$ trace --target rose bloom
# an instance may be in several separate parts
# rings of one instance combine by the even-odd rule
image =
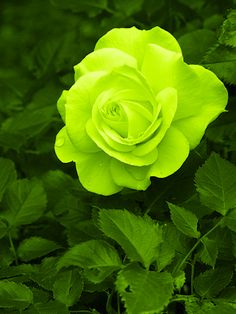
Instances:
[[[119,192],[125,187],[143,191],[151,184],[150,177],[165,178],[178,170],[187,158],[189,151],[198,145],[209,123],[213,121],[219,114],[223,112],[227,103],[227,91],[222,83],[215,74],[199,65],[189,65],[184,62],[179,44],[171,34],[157,26],[149,30],[140,30],[133,27],[127,28],[113,29],[98,40],[94,51],[88,55],[78,64],[74,67],[75,73],[75,83],[68,91],[64,91],[58,101],[58,109],[65,124],[56,137],[55,150],[57,157],[63,162],[75,162],[81,184],[89,191],[104,195],[109,195]]]

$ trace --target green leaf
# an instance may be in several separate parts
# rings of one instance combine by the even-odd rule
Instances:
[[[179,43],[182,49],[184,58],[187,63],[198,64],[202,59],[209,48],[213,46],[215,43],[217,39],[216,37],[216,33],[210,30],[204,29],[198,29],[191,32],[185,34],[181,36],[178,40]],[[198,45],[196,45],[196,40],[198,43]],[[199,38],[201,38],[201,41],[199,41]]]
[[[3,209],[0,214],[0,217],[5,218],[8,222],[11,227],[15,226],[14,227],[22,225],[29,224],[37,220],[43,213],[46,206],[46,197],[45,192],[42,185],[40,181],[34,180],[22,179],[14,182],[8,189],[5,194],[3,201]]]
[[[158,271],[162,271],[165,267],[171,263],[175,255],[175,250],[168,242],[168,240],[164,240],[166,241],[162,242],[158,248],[158,249],[156,257],[157,267],[158,265]],[[163,234],[163,238],[165,239],[165,237]]]
[[[84,12],[89,13],[89,17],[93,17],[99,14],[103,9],[107,9],[107,0],[80,0],[79,2],[76,0],[68,0],[66,3],[62,0],[52,0],[52,2],[54,5],[59,7],[63,9],[70,10],[73,12]]]
[[[199,300],[191,296],[189,298],[185,300],[185,309],[187,314],[209,314],[213,308],[214,311],[215,307],[213,303],[208,301],[204,301],[204,299],[200,304]]]
[[[11,160],[3,158],[0,158],[0,170],[1,168],[0,175],[0,202],[6,189],[12,182],[16,180],[16,172],[14,164]]]
[[[49,302],[43,303],[45,302],[40,302],[36,303],[24,312],[24,313],[29,314],[59,314],[57,313],[64,314],[68,314],[70,313],[66,306],[60,302],[56,300],[50,300]]]
[[[204,61],[202,64],[208,68],[212,71],[221,79],[230,84],[236,84],[236,47],[232,48],[221,45],[217,45],[209,51],[209,53],[205,56]]]
[[[149,271],[140,267],[138,264],[131,264],[119,272],[117,277],[116,284],[116,288],[121,297],[125,304],[126,309],[128,314],[147,313],[159,313],[168,303],[173,291],[173,280],[170,274],[166,272],[160,273],[152,271]]]
[[[171,214],[171,219],[175,225],[177,229],[186,235],[190,237],[198,238],[200,236],[200,232],[198,231],[197,230],[197,226],[198,220],[196,216],[190,211],[182,207],[169,203],[168,204]]]
[[[56,268],[60,269],[63,267],[74,266],[78,266],[85,269],[84,272],[87,278],[95,283],[98,283],[102,281],[114,271],[121,267],[121,262],[117,252],[111,245],[106,242],[102,240],[91,240],[79,244],[74,246],[61,257]]]
[[[217,267],[217,268],[205,271],[195,278],[194,282],[194,286],[196,293],[202,297],[209,298],[211,298],[217,296],[230,282],[232,278],[233,274],[233,273],[230,267]]]
[[[201,240],[201,241],[203,245],[203,249],[200,251],[199,256],[200,260],[204,263],[213,267],[215,267],[216,259],[217,259],[218,251],[217,242],[206,237]]]
[[[54,298],[67,306],[71,306],[76,303],[79,299],[83,289],[83,281],[79,272],[75,269],[71,270],[66,270],[58,273],[56,280],[53,286],[53,294]]]
[[[224,222],[227,227],[231,230],[235,232],[236,232],[236,208],[232,209],[224,218]]]
[[[28,307],[33,301],[33,295],[31,291],[27,286],[11,281],[2,280],[1,282],[0,280],[0,308],[9,309],[15,309],[22,310]]]
[[[15,137],[23,137],[23,141],[19,144],[23,145],[26,140],[34,137],[46,129],[50,124],[52,120],[52,117],[55,112],[55,108],[51,106],[40,108],[32,110],[26,109],[22,112],[18,113],[11,117],[5,120],[2,126],[1,130],[6,133]]]
[[[186,280],[186,276],[184,271],[180,271],[175,275],[174,280],[174,285],[177,290],[180,290],[183,286],[184,285]]]
[[[219,42],[222,44],[229,46],[236,47],[236,10],[231,10],[229,14],[228,13],[227,18],[223,23],[221,31],[219,38]]]
[[[212,153],[211,155],[202,167],[197,170],[195,177],[196,186],[199,193],[201,202],[205,205],[226,216],[227,211],[231,208],[236,207],[236,167],[228,161],[223,159],[216,153]]]
[[[3,221],[1,219],[0,221],[0,239],[4,237],[6,235],[8,228],[7,224]]]
[[[57,273],[56,264],[59,258],[55,257],[47,257],[43,259],[42,263],[38,265],[34,265],[34,270],[31,274],[31,280],[37,283],[38,285],[46,290],[53,290],[53,285],[55,281]]]
[[[100,229],[109,237],[116,241],[124,250],[126,254],[131,261],[140,261],[147,269],[155,258],[157,252],[157,248],[162,240],[161,229],[158,224],[153,221],[150,217],[146,216],[142,217],[134,215],[126,210],[111,210],[101,209],[99,212],[99,221]]]
[[[19,257],[22,261],[29,261],[33,259],[41,257],[56,250],[61,247],[58,244],[53,241],[39,237],[34,236],[30,238],[23,240],[20,244],[18,248],[17,253]]]

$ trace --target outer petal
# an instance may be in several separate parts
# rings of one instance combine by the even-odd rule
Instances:
[[[155,163],[150,167],[149,175],[161,178],[166,177],[172,174],[178,170],[182,165],[188,156],[189,152],[189,145],[187,140],[183,134],[178,130],[171,126],[166,133],[164,138],[158,147],[158,157]]]
[[[76,167],[81,184],[89,191],[99,194],[104,195],[111,195],[118,192],[122,190],[123,187],[119,186],[115,183],[111,174],[110,167],[111,162],[112,158],[104,153],[102,152],[98,152],[100,153],[88,154],[86,158],[76,163]]]
[[[225,107],[227,103],[228,97],[227,91],[222,82],[218,79],[214,73],[200,66],[196,65],[191,65],[191,69],[197,74],[198,78],[198,85],[197,87],[200,92],[197,101],[200,103],[198,112],[193,116],[188,117],[174,121],[173,126],[177,127],[185,136],[188,140],[190,144],[191,149],[197,146],[202,138],[209,123],[218,117],[218,115],[225,111]]]
[[[74,67],[75,75],[75,81],[81,76],[87,73],[95,71],[111,71],[113,68],[122,66],[123,65],[128,65],[128,66],[136,68],[137,66],[137,60],[128,54],[118,49],[114,48],[105,48],[93,52],[89,54],[78,64]]]
[[[91,139],[87,134],[85,127],[87,122],[91,118],[92,112],[92,108],[96,91],[96,83],[104,74],[104,72],[93,72],[88,74],[81,77],[71,88],[68,92],[67,97],[67,102],[65,106],[66,110],[66,123],[68,136],[70,137],[72,143],[74,144],[78,151],[87,152],[96,152],[100,150]]]
[[[66,90],[64,90],[59,98],[57,102],[57,108],[60,114],[63,121],[65,122],[65,107],[68,91]]]
[[[227,102],[227,92],[222,82],[217,78],[215,74],[201,66],[191,65],[187,65],[178,54],[175,53],[154,45],[149,45],[147,49],[142,68],[143,73],[149,83],[156,92],[168,86],[172,86],[177,90],[178,98],[178,104],[176,113],[173,121],[173,125],[179,128],[189,140],[190,146],[192,149],[198,144],[202,137],[208,124],[212,121],[222,112],[223,112]]]
[[[117,48],[131,55],[137,59],[139,67],[141,65],[146,47],[147,44],[152,43],[177,52],[181,52],[180,46],[174,37],[168,32],[158,27],[155,27],[150,30],[140,30],[135,27],[130,28],[117,28],[113,29],[107,33],[99,39],[96,45],[95,50],[110,47]]]
[[[114,159],[112,159],[111,166],[111,171],[113,178],[114,182],[120,186],[128,187],[129,188],[139,190],[146,190],[147,188],[151,183],[150,179],[148,175],[148,171],[150,167],[137,167],[125,164],[118,161]]]
[[[56,137],[55,146],[55,151],[58,158],[59,159],[63,162],[66,163],[68,162],[80,160],[82,158],[84,158],[84,154],[77,151],[77,150],[71,142],[67,134],[66,127],[63,127],[59,132]]]

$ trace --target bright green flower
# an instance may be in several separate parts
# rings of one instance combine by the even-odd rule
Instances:
[[[58,101],[58,109],[66,125],[57,135],[55,146],[55,150],[58,157],[62,162],[75,162],[79,178],[82,184],[87,190],[104,195],[109,195],[119,192],[124,187],[140,190],[145,190],[150,184],[150,177],[154,176],[160,178],[167,177],[179,169],[189,154],[189,150],[195,148],[199,143],[209,123],[224,111],[227,101],[227,92],[222,82],[210,71],[198,65],[189,65],[184,62],[180,47],[174,37],[166,31],[158,27],[145,31],[134,27],[123,29],[113,29],[103,36],[97,43],[94,51],[82,60],[75,68],[75,83],[68,91],[64,91]]]

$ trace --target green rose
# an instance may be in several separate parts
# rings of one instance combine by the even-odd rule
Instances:
[[[119,192],[125,187],[144,191],[150,184],[150,177],[154,176],[160,178],[167,177],[179,169],[186,159],[190,150],[198,145],[209,123],[224,111],[227,101],[227,92],[222,82],[210,71],[198,65],[189,65],[185,63],[178,43],[170,33],[158,27],[145,31],[134,27],[112,30],[99,39],[93,52],[83,59],[75,68],[75,83],[68,91],[64,91],[58,101],[58,109],[65,124],[56,137],[55,150],[58,157],[62,162],[75,162],[79,178],[82,184],[87,190],[104,195],[109,195]]]

